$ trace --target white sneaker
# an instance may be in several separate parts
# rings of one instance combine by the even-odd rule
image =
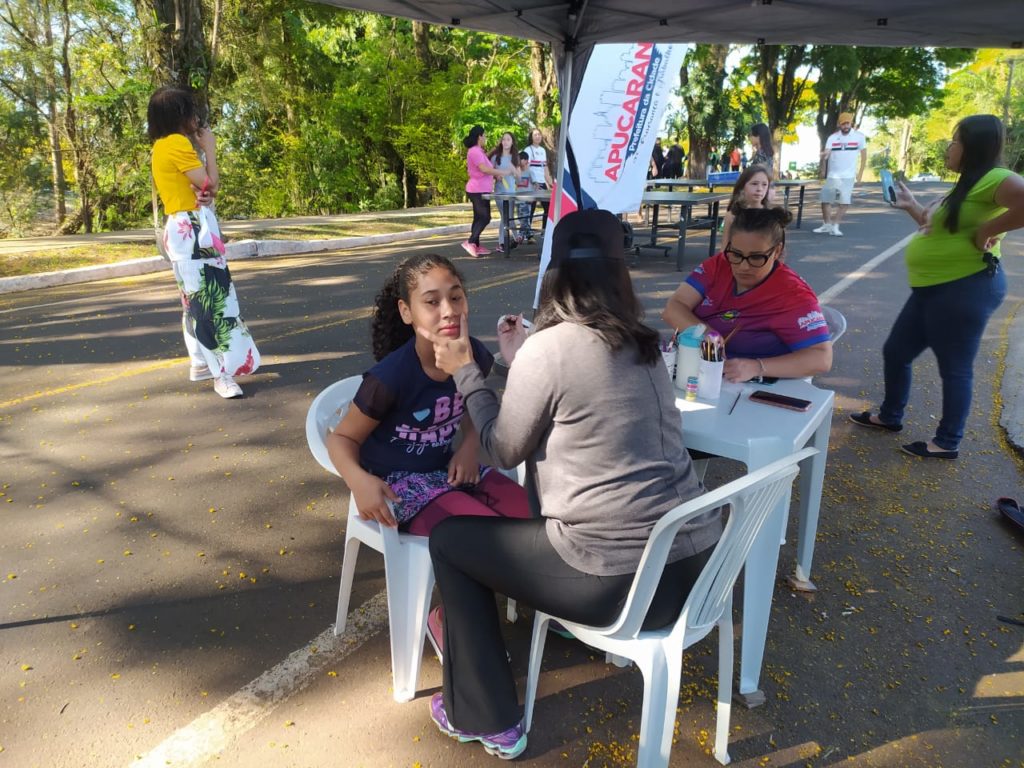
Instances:
[[[224,374],[214,380],[214,389],[217,394],[226,399],[238,398],[243,396],[243,392],[241,388],[233,379],[230,375]]]
[[[213,378],[213,374],[205,363],[200,365],[191,365],[190,368],[189,379],[193,382],[201,381]]]
[[[816,233],[832,234],[833,229],[833,225],[829,223],[825,223],[812,231]]]
[[[843,235],[839,228],[837,224],[832,224],[831,235],[836,236],[842,237]]]

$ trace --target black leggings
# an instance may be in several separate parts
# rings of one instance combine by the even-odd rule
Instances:
[[[449,721],[457,728],[474,733],[497,733],[513,726],[523,718],[501,631],[495,592],[514,598],[552,615],[595,626],[607,626],[620,612],[634,578],[632,574],[602,577],[581,572],[567,565],[548,540],[545,519],[506,519],[459,517],[442,521],[429,536],[434,571],[444,607],[444,704]],[[662,627],[674,621],[714,548],[667,565],[644,624],[645,629]]]
[[[468,242],[478,246],[480,245],[480,236],[483,231],[491,221],[491,210],[490,201],[483,198],[483,193],[466,192],[472,205],[473,213],[473,218],[470,236]]]
[[[540,229],[546,229],[548,220],[550,201],[540,202],[543,212],[543,219]],[[530,210],[530,224],[532,225],[535,212],[538,202],[532,202]],[[534,185],[534,191],[547,191],[548,187],[546,183],[539,183]]]

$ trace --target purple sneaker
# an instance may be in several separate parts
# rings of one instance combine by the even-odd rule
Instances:
[[[431,717],[441,732],[463,743],[478,741],[482,744],[486,752],[505,760],[515,759],[525,750],[527,743],[527,737],[521,721],[511,728],[499,733],[491,734],[475,734],[459,730],[449,723],[444,706],[442,692],[436,692],[431,699]]]

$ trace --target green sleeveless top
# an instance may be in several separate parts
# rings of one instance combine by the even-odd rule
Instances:
[[[974,244],[977,229],[985,222],[1003,213],[1006,209],[997,205],[994,199],[995,189],[1014,172],[1004,168],[993,168],[980,179],[970,191],[961,205],[957,233],[950,233],[946,226],[948,212],[944,203],[937,207],[932,214],[929,232],[917,234],[907,246],[905,256],[910,287],[924,287],[946,283],[972,275],[986,268],[981,253]],[[1001,255],[998,244],[991,251],[997,256]]]

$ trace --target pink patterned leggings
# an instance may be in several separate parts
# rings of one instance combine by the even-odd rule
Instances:
[[[492,468],[473,488],[447,492],[432,501],[410,520],[404,530],[411,534],[425,536],[440,522],[451,517],[462,516],[496,517],[528,519],[532,517],[525,488]]]

